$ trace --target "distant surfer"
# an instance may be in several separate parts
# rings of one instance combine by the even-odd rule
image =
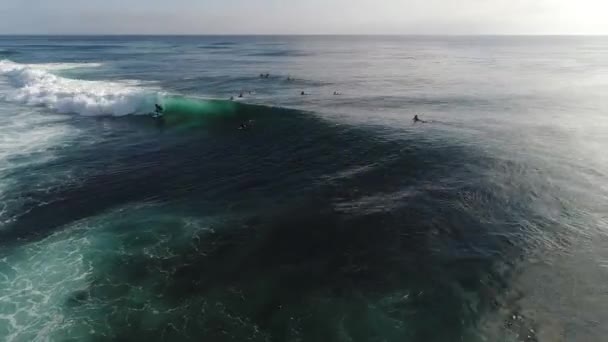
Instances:
[[[241,92],[238,96],[239,98],[243,98],[243,92]]]
[[[333,94],[335,96],[340,95],[342,94],[336,91],[335,90]]]
[[[413,122],[416,123],[420,122],[421,123],[427,123],[427,121],[422,120],[417,116],[419,115],[415,115],[413,119]]]
[[[245,122],[242,122],[238,129],[240,130],[244,130],[248,129],[253,125],[254,121],[255,120],[249,120]]]
[[[152,115],[156,122],[158,127],[162,130],[165,124],[165,119],[163,115],[164,109],[161,105],[157,104],[155,104],[155,111]]]
[[[301,95],[303,96],[307,94],[303,91],[301,91]]]
[[[162,117],[164,109],[161,105],[157,104],[155,104],[155,108],[154,117]]]
[[[233,101],[234,100],[234,96],[230,96],[230,101]]]

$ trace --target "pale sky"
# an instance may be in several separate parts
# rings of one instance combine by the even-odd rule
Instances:
[[[299,0],[47,0],[0,0],[0,34],[608,34],[608,0]]]

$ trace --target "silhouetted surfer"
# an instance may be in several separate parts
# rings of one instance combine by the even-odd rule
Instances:
[[[420,122],[421,123],[426,123],[427,121],[422,120],[417,116],[419,115],[415,115],[413,119],[413,122],[416,123]]]
[[[163,116],[164,109],[161,105],[157,104],[155,104],[155,111],[152,117],[156,119],[157,126],[162,130],[164,126],[165,122],[165,120]]]
[[[306,94],[303,90],[301,93],[302,96],[306,95]]]
[[[238,97],[241,98],[243,98],[243,93],[241,92]]]
[[[155,104],[155,108],[154,117],[162,117],[163,113],[164,110],[162,106],[158,104]]]

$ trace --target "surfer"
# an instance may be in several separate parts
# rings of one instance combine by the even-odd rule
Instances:
[[[303,91],[301,91],[301,95],[303,96],[307,94]]]
[[[158,118],[158,117],[162,117],[163,113],[164,110],[162,106],[158,104],[155,104],[155,111],[153,115],[153,117]]]
[[[419,115],[415,115],[413,119],[413,122],[416,123],[420,122],[421,123],[426,123],[427,121],[422,120],[417,116]]]
[[[155,104],[155,111],[152,115],[156,122],[158,127],[162,130],[165,124],[165,119],[163,115],[164,109],[161,105],[157,104]]]
[[[252,127],[255,121],[251,119],[250,120],[243,122],[242,122],[238,128],[240,130],[244,130],[248,129]]]
[[[233,101],[234,100],[234,96],[230,96],[230,101]]]
[[[335,90],[333,94],[335,96],[340,95],[342,94],[336,91]]]
[[[249,121],[242,122],[238,128],[240,130],[245,130],[250,128],[254,121],[252,120],[247,120]]]
[[[241,92],[238,97],[241,98],[243,98],[243,92]]]

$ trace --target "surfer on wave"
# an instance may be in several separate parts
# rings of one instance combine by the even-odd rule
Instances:
[[[154,117],[161,117],[163,115],[164,109],[161,105],[157,104],[155,104],[155,108]]]

